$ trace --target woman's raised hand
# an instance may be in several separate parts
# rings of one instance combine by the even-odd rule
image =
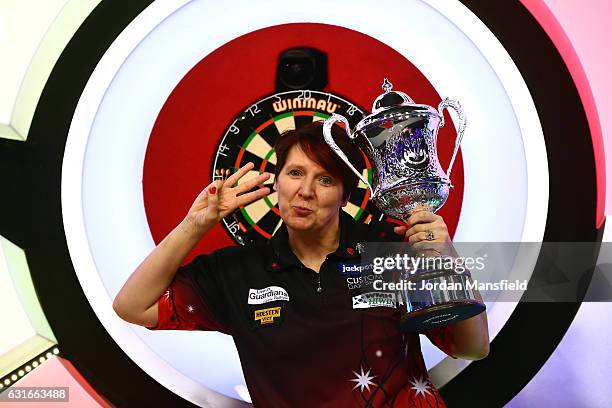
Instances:
[[[255,191],[249,192],[254,187],[261,184],[269,178],[270,174],[266,172],[238,184],[238,181],[254,167],[253,163],[249,162],[228,178],[224,180],[218,180],[214,181],[202,190],[190,208],[187,217],[198,229],[207,230],[238,208],[257,200],[269,194],[271,190],[267,187],[261,187]]]

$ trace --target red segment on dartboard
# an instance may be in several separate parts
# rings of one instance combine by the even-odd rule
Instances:
[[[311,47],[326,52],[328,60],[328,85],[323,91],[345,98],[367,110],[381,91],[382,78],[388,77],[396,90],[405,92],[417,103],[436,107],[442,98],[423,74],[403,56],[387,45],[362,33],[341,27],[322,24],[296,23],[265,28],[239,37],[213,51],[192,68],[178,84],[160,111],[149,139],[144,163],[143,184],[145,210],[154,241],[158,243],[183,219],[197,194],[211,182],[211,173],[217,146],[235,117],[255,102],[273,94],[278,56],[284,50],[295,47]],[[454,187],[446,204],[438,213],[444,217],[452,237],[457,226],[463,195],[463,173],[462,158],[460,153],[454,165],[452,182]],[[234,245],[234,241],[219,224],[200,243],[188,258],[192,258],[195,253],[208,252],[227,245]],[[447,167],[454,146],[455,132],[453,125],[439,129],[438,154],[443,168]],[[443,95],[459,99],[461,95]]]

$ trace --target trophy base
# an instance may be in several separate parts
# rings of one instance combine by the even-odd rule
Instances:
[[[475,300],[473,301],[452,302],[434,306],[403,314],[400,323],[400,330],[404,332],[421,332],[441,326],[462,321],[483,312],[486,308],[484,304]]]
[[[411,281],[416,284],[414,289],[404,289],[398,294],[401,301],[401,315],[400,330],[405,331],[421,331],[444,325],[461,321],[474,316],[485,310],[486,306],[477,297],[470,284],[472,280],[469,274],[457,273],[451,270],[422,270],[411,276]]]

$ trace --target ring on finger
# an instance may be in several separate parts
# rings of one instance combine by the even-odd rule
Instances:
[[[434,235],[432,231],[426,231],[426,238],[424,238],[428,241],[433,241],[435,239]]]

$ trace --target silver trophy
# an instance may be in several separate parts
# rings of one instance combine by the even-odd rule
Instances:
[[[392,85],[386,77],[382,86],[384,92],[373,103],[372,114],[362,119],[352,132],[346,118],[335,113],[325,121],[323,128],[325,140],[332,149],[349,167],[369,189],[371,199],[381,211],[390,216],[405,221],[414,212],[423,210],[435,212],[446,203],[452,184],[449,177],[466,127],[465,115],[460,103],[446,98],[440,103],[437,110],[431,106],[417,104],[405,93],[392,90]],[[425,268],[415,271],[406,272],[404,277],[419,287],[423,286],[446,287],[438,283],[463,283],[463,290],[434,289],[430,290],[403,290],[398,293],[403,313],[401,327],[405,331],[425,330],[440,325],[456,322],[473,316],[486,309],[466,283],[471,280],[469,274],[458,274],[451,270],[438,270]],[[373,180],[372,184],[356,169],[333,140],[331,129],[336,122],[343,122],[348,136],[366,155],[373,167]],[[437,155],[437,132],[445,124],[443,114],[445,108],[453,108],[459,116],[459,125],[452,157],[446,173],[442,170]],[[435,285],[422,285],[422,281],[439,284]]]

